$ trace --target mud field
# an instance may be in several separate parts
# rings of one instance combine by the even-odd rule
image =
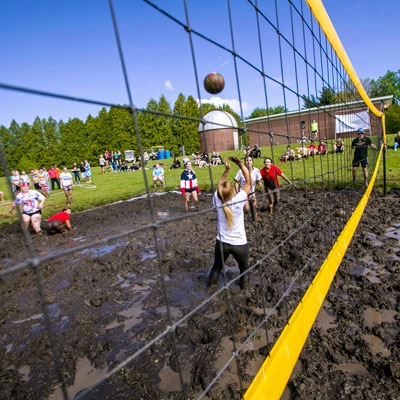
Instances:
[[[88,399],[170,399],[197,398],[257,325],[271,312],[267,325],[252,337],[205,396],[210,399],[240,399],[333,244],[346,220],[335,212],[340,207],[350,216],[362,193],[346,192],[338,199],[335,193],[296,190],[283,193],[279,212],[272,216],[266,213],[265,199],[259,199],[257,223],[247,214],[246,224],[252,264],[263,257],[310,217],[315,215],[302,229],[250,273],[251,283],[249,290],[240,290],[236,281],[176,327],[174,333],[163,336],[133,360],[84,397]],[[175,323],[219,289],[223,283],[222,275],[218,287],[206,288],[206,279],[213,262],[216,228],[216,212],[198,213],[190,211],[189,218],[167,221],[171,217],[184,217],[182,196],[176,192],[152,197],[155,219],[166,222],[157,227],[141,230],[99,246],[94,246],[48,262],[40,267],[40,273],[61,360],[62,372],[71,398],[106,375],[109,371],[163,332],[171,322]],[[340,267],[283,396],[287,399],[400,399],[399,295],[400,291],[400,199],[373,194],[352,242]],[[26,269],[0,279],[0,399],[61,399],[62,395],[52,357],[34,272]],[[135,199],[71,215],[71,222],[78,228],[64,235],[32,236],[33,246],[39,254],[55,253],[146,225],[151,221],[147,199]],[[8,268],[25,259],[28,254],[18,225],[0,228],[0,252],[3,268]],[[231,258],[227,261],[225,275],[228,282],[238,277],[238,269]],[[288,296],[277,308],[273,308],[302,267],[303,272]],[[201,211],[211,207],[211,193],[202,193],[200,201]],[[183,379],[186,394],[182,393],[179,370]],[[330,204],[321,212],[317,212],[328,199]],[[169,306],[168,318],[165,295]]]

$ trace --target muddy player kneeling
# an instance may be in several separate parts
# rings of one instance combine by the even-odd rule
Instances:
[[[67,230],[76,229],[71,226],[70,219],[71,209],[67,206],[65,206],[62,212],[57,213],[45,221],[41,222],[41,229],[47,232],[47,234],[62,233],[66,232]]]

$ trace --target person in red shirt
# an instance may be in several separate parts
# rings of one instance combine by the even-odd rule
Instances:
[[[70,219],[71,209],[66,205],[62,211],[54,215],[45,221],[41,222],[41,229],[46,231],[48,235],[49,234],[58,233],[63,233],[69,230],[76,229],[71,226]]]
[[[321,155],[325,155],[327,154],[326,145],[324,142],[324,141],[321,140],[318,146],[318,154]]]
[[[308,146],[309,152],[310,155],[313,156],[317,155],[318,151],[317,153],[317,148],[314,143],[314,141],[311,141],[310,145]]]
[[[55,185],[53,184],[57,184],[58,189],[60,189],[60,187],[59,174],[58,174],[56,169],[55,166],[52,166],[48,171],[48,173],[51,179],[51,185],[53,192],[55,189]]]
[[[280,186],[278,176],[280,176],[287,182],[292,185],[292,183],[283,173],[280,168],[272,164],[272,159],[268,157],[264,161],[265,166],[260,172],[263,180],[265,192],[268,192],[269,204],[269,208],[270,214],[273,214],[274,205],[278,204],[280,200],[280,192],[277,190]]]

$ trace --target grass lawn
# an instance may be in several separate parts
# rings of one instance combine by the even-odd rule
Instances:
[[[351,165],[347,160],[350,138],[346,143],[345,153],[334,154],[330,144],[328,156],[318,156],[300,161],[285,163],[277,161],[287,148],[283,145],[273,147],[275,164],[279,166],[287,177],[295,180],[297,186],[303,186],[303,180],[307,180],[307,185],[317,186],[322,188],[331,187],[341,187],[351,179]],[[108,172],[101,176],[99,167],[93,167],[92,184],[82,184],[73,188],[73,211],[82,210],[130,198],[146,192],[143,171],[114,173]],[[386,155],[387,173],[387,184],[388,190],[393,187],[400,188],[400,150],[394,153],[393,149],[389,149]],[[210,174],[211,170],[214,187],[224,170],[224,165],[210,168],[194,168],[201,190],[212,189]],[[61,210],[65,203],[65,197],[62,190],[54,190],[46,201],[43,211],[43,219]],[[12,197],[6,184],[5,177],[0,182],[0,189],[5,195],[5,201],[0,204],[0,224],[16,221],[16,212],[12,215],[8,214]],[[180,190],[180,178],[183,168],[179,169],[169,170],[173,158],[159,161],[164,164],[166,183],[166,190]],[[383,186],[383,161],[381,161],[376,187],[380,190]],[[370,165],[370,175],[373,169],[378,152],[369,149]],[[145,170],[150,192],[154,191],[152,184],[152,169]],[[221,152],[222,157],[232,155],[243,158],[243,151]],[[262,148],[262,157],[271,156],[271,147]],[[228,179],[233,180],[238,168],[233,164]],[[263,159],[254,159],[254,166],[260,169],[263,167]],[[388,145],[393,145],[394,135],[388,135]],[[362,173],[360,169],[357,176],[362,185]],[[158,185],[156,191],[163,191],[162,186]],[[158,161],[150,161],[148,166],[152,166]],[[327,174],[326,173],[340,168],[338,172]],[[281,184],[287,184],[281,178]],[[326,174],[322,177],[318,175]]]

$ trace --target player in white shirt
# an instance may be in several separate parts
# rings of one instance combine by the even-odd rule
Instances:
[[[261,191],[263,190],[262,181],[262,177],[259,169],[253,166],[253,159],[250,155],[245,158],[245,164],[248,169],[250,173],[251,183],[251,189],[250,193],[248,197],[249,201],[246,202],[244,209],[245,213],[251,209],[253,221],[257,220],[256,205],[256,195],[255,193],[256,185],[259,186]],[[246,182],[241,170],[239,170],[234,178],[235,182],[235,187],[237,194]]]
[[[66,204],[72,204],[72,190],[73,186],[72,179],[72,174],[68,171],[67,167],[63,167],[63,172],[59,175],[61,189],[64,190],[65,195],[66,199]]]
[[[225,170],[219,181],[218,186],[213,198],[213,203],[217,210],[217,224],[218,228],[216,240],[214,264],[209,277],[208,286],[215,284],[218,280],[220,273],[227,258],[231,254],[238,263],[241,275],[248,269],[248,247],[244,223],[244,213],[243,209],[251,189],[250,176],[248,169],[235,157],[228,157],[231,161],[238,165],[245,179],[245,183],[237,194],[232,183],[226,180],[228,174],[230,169],[230,164],[225,160]],[[240,287],[243,289],[248,286],[249,279],[249,275],[245,274],[240,279]]]

